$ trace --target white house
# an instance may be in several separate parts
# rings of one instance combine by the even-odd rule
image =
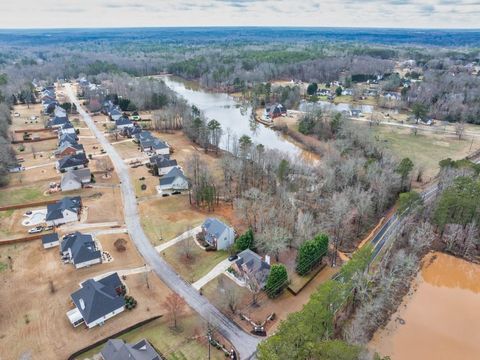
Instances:
[[[75,308],[67,312],[67,316],[72,325],[76,327],[83,323],[89,328],[104,324],[105,321],[122,312],[125,310],[124,287],[117,273],[114,273],[99,280],[89,279],[82,283],[80,289],[70,295],[75,307]]]
[[[74,170],[66,172],[62,177],[60,185],[62,191],[67,191],[76,190],[82,188],[86,184],[91,182],[91,172],[87,167],[82,169]]]
[[[122,130],[128,127],[131,128],[135,127],[134,126],[133,122],[130,121],[128,117],[124,116],[123,116],[116,120],[115,121],[115,126],[117,130]]]
[[[228,226],[221,221],[215,218],[208,218],[202,225],[202,231],[206,242],[211,246],[218,250],[223,250],[228,248],[233,245],[235,237],[235,232],[233,228]]]
[[[182,170],[178,167],[173,167],[168,173],[161,178],[159,182],[159,186],[157,186],[157,192],[160,194],[170,194],[185,191],[189,189],[189,184],[187,179],[184,175]]]
[[[169,155],[155,155],[151,157],[150,158],[150,164],[153,168],[155,174],[159,176],[161,176],[165,175],[170,172],[173,168],[178,167],[178,162],[174,159],[170,159]]]
[[[47,213],[45,219],[46,224],[49,226],[56,226],[70,222],[78,221],[81,208],[81,198],[78,196],[74,197],[65,197],[53,204],[47,204]]]

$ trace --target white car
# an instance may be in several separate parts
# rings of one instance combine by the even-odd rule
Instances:
[[[16,112],[14,113],[14,117],[20,117],[20,113]]]
[[[28,233],[31,234],[39,233],[43,231],[43,227],[41,226],[37,226],[28,230]]]
[[[32,115],[30,118],[30,120],[35,120],[39,118],[35,115]]]

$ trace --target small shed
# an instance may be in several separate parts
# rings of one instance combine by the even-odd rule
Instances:
[[[51,233],[42,236],[42,243],[44,248],[46,249],[51,248],[57,246],[59,246],[59,238],[57,233]]]

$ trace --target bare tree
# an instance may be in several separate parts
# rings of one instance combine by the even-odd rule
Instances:
[[[167,309],[172,320],[173,324],[172,324],[174,329],[177,329],[177,322],[178,318],[184,311],[186,306],[186,302],[185,301],[181,296],[176,293],[170,293],[172,294],[168,295],[163,303],[163,306]]]
[[[458,121],[460,122],[456,122],[454,126],[456,135],[457,135],[459,140],[461,140],[462,139],[465,132],[465,123],[462,121]]]

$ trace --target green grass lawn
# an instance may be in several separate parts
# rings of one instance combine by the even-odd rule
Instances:
[[[195,244],[192,239],[190,247],[192,259],[188,261],[182,258],[181,252],[183,241],[172,246],[166,249],[162,254],[172,267],[187,281],[192,283],[198,280],[205,275],[220,262],[228,257],[228,253],[225,251],[205,251]]]
[[[450,157],[454,159],[458,159],[464,157],[469,151],[470,141],[464,140],[459,141],[456,138],[430,134],[426,135],[419,132],[415,135],[405,130],[399,130],[381,126],[374,129],[379,138],[384,141],[386,146],[400,159],[408,156],[416,166],[425,166],[425,181],[431,177],[435,176],[438,171],[439,167],[438,163],[443,159]]]
[[[120,338],[129,343],[137,342],[142,339],[146,339],[161,353],[169,360],[186,359],[208,359],[208,348],[206,342],[200,343],[194,339],[196,332],[203,333],[203,323],[197,315],[190,315],[180,319],[179,322],[183,331],[179,332],[172,331],[169,327],[166,319],[157,319],[148,324],[124,334]],[[104,344],[79,356],[78,359],[85,360],[100,352]],[[211,358],[216,360],[225,359],[223,353],[212,347],[211,354]]]
[[[42,200],[44,197],[43,193],[39,186],[34,185],[30,186],[21,188],[10,189],[6,188],[0,191],[0,206],[3,206],[16,204],[32,202]]]

